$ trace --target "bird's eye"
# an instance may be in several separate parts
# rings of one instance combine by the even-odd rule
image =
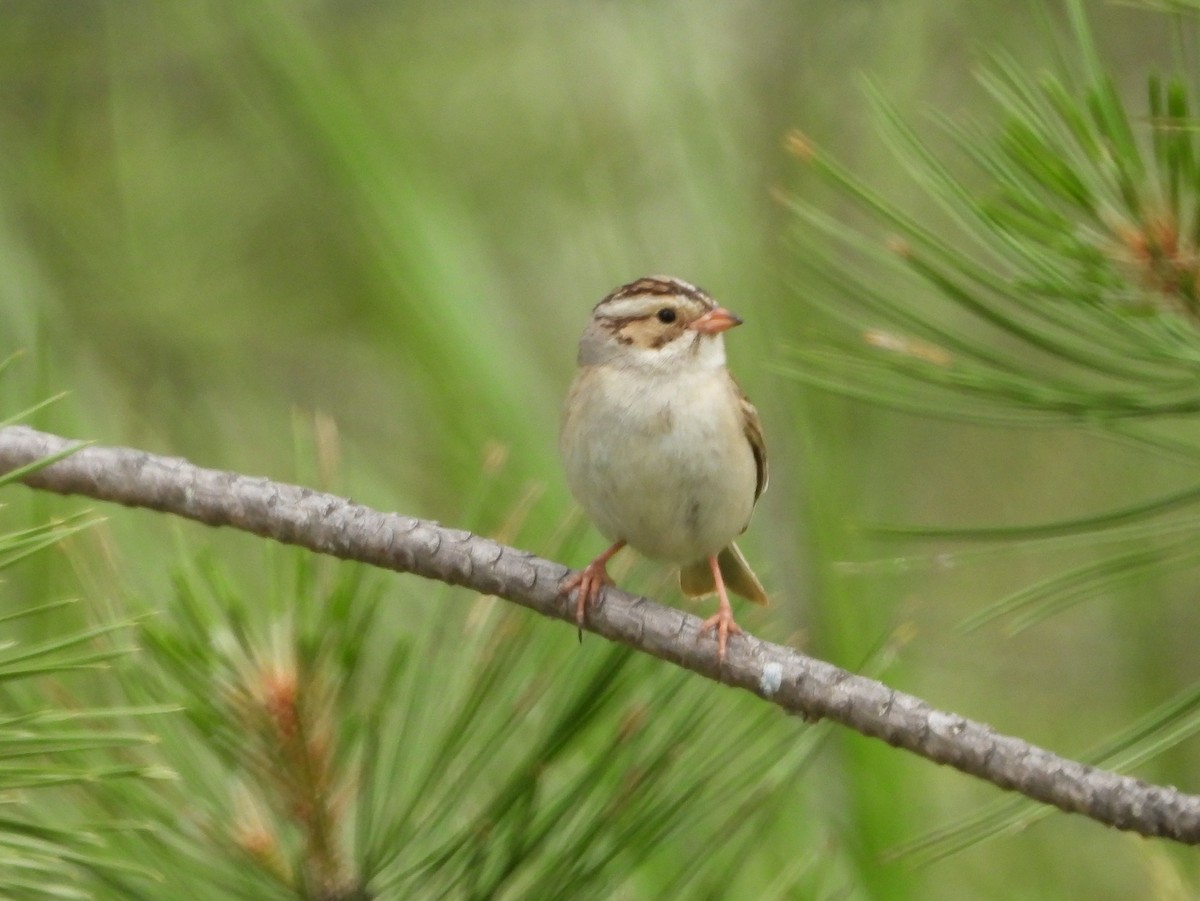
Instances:
[[[676,320],[676,314],[674,310],[670,308],[662,308],[657,312],[656,316],[659,321],[665,324],[670,324]]]

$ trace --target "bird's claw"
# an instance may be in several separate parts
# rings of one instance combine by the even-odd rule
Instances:
[[[582,643],[582,634],[588,605],[594,603],[604,586],[614,584],[606,571],[607,562],[625,545],[625,540],[618,540],[581,570],[566,577],[560,584],[559,596],[567,596],[573,590],[578,589],[576,608],[576,617],[579,639]]]
[[[718,646],[718,662],[723,664],[726,653],[727,639],[729,635],[743,634],[743,630],[733,619],[732,610],[728,607],[723,606],[718,612],[711,616],[703,622],[699,630],[700,635],[715,629]]]
[[[580,640],[582,640],[582,633],[586,615],[587,607],[595,602],[604,586],[614,584],[607,573],[605,563],[597,560],[590,563],[582,569],[567,576],[560,585],[560,595],[565,597],[578,588],[576,603],[576,619]]]

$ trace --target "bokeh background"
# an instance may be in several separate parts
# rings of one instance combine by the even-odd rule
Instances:
[[[711,4],[618,2],[58,3],[8,0],[0,10],[0,350],[26,352],[0,385],[8,412],[62,390],[70,393],[32,421],[52,431],[186,457],[202,465],[317,484],[369,504],[476,529],[582,565],[602,544],[579,520],[559,472],[555,445],[560,402],[573,372],[575,342],[593,304],[615,286],[644,274],[673,273],[703,286],[747,321],[727,340],[733,369],[764,417],[773,479],[742,546],[774,597],[771,608],[739,617],[756,634],[786,642],[1068,755],[1084,752],[1196,679],[1194,589],[1180,576],[1109,593],[1019,635],[957,627],[986,603],[1054,570],[1060,550],[968,559],[954,545],[913,547],[866,538],[862,522],[1018,523],[1095,510],[1178,484],[1184,474],[1145,466],[1136,452],[1065,432],[990,430],[891,413],[812,390],[776,364],[787,347],[810,339],[807,287],[793,263],[806,237],[786,203],[797,198],[855,222],[860,214],[811,176],[786,139],[798,129],[916,216],[939,214],[897,167],[863,98],[865,75],[918,127],[928,113],[987,115],[974,74],[983,50],[1001,48],[1030,69],[1049,65],[1072,38],[1053,3],[1045,21],[1012,3],[842,0]],[[832,731],[804,780],[781,788],[786,815],[754,846],[745,871],[695,891],[704,897],[1059,898],[1192,897],[1200,874],[1193,855],[1060,814],[919,866],[903,845],[958,823],[1001,793],[858,736]],[[127,510],[104,510],[107,522],[61,557],[30,562],[4,585],[4,606],[78,594],[95,614],[171,604],[172,562],[188,551],[214,553],[250,593],[264,580],[257,543]],[[1166,17],[1125,6],[1085,3],[1107,66],[1132,98],[1165,55]],[[1194,790],[1195,747],[1182,744],[1138,773]],[[82,506],[13,491],[8,512],[18,524]],[[656,567],[630,560],[630,573],[670,603],[682,603]],[[807,858],[807,879],[780,886],[764,863]],[[388,625],[402,635],[416,615],[398,598]],[[574,644],[573,629],[547,624],[544,641]],[[705,704],[726,705],[731,693],[708,686]],[[465,606],[470,599],[450,592],[438,603]],[[616,896],[638,897],[638,876]],[[594,638],[573,654],[601,653]]]

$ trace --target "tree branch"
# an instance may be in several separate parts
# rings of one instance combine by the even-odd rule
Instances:
[[[724,666],[718,666],[714,639],[699,634],[699,618],[608,587],[589,614],[587,629],[727,685],[741,688],[806,719],[828,718],[862,733],[1070,812],[1080,813],[1117,828],[1194,844],[1200,843],[1200,798],[1069,760],[1015,738],[997,734],[990,726],[933,708],[924,701],[793,650],[745,635],[732,637]],[[213,526],[227,526],[318,552],[498,595],[550,617],[574,623],[574,603],[558,595],[558,584],[569,571],[564,566],[476,535],[407,516],[383,513],[335,496],[269,480],[196,467],[185,460],[125,448],[91,447],[24,427],[0,427],[0,474],[79,447],[75,453],[21,479],[31,487],[167,512]]]

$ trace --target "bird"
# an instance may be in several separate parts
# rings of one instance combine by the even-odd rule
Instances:
[[[760,605],[768,602],[766,592],[733,540],[747,529],[754,508],[768,484],[767,454],[759,415],[727,368],[723,334],[743,322],[703,290],[681,279],[662,275],[639,278],[612,291],[596,305],[579,341],[576,374],[564,404],[559,448],[569,489],[611,545],[581,570],[568,574],[560,584],[560,597],[576,591],[576,621],[581,635],[587,612],[605,585],[613,584],[606,570],[607,562],[626,545],[648,558],[678,565],[681,591],[690,598],[717,593],[718,611],[702,623],[700,633],[715,632],[719,664],[724,662],[729,635],[741,634],[728,597],[731,592]]]

